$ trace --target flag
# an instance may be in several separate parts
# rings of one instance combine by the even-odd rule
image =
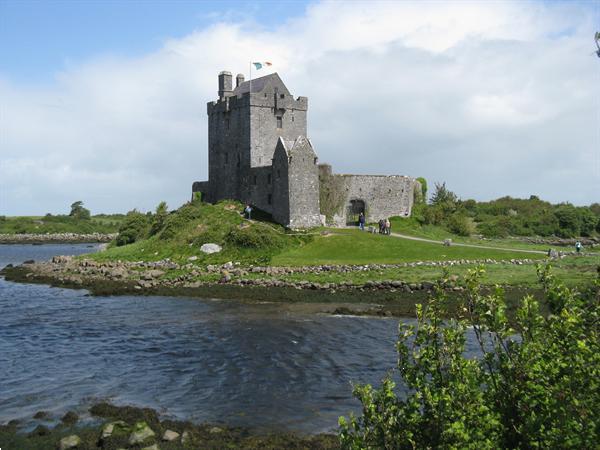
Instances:
[[[252,64],[254,65],[256,70],[259,70],[266,66],[270,66],[273,64],[270,62],[253,62]]]

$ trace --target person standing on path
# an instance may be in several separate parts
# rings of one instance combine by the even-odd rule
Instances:
[[[359,227],[361,231],[364,231],[365,221],[365,217],[363,213],[361,212],[359,215]]]
[[[386,217],[385,226],[385,234],[387,234],[389,236],[391,233],[391,224],[388,217],[387,219]]]
[[[251,218],[251,216],[252,208],[250,204],[247,204],[244,210],[245,215],[248,220],[252,219]]]

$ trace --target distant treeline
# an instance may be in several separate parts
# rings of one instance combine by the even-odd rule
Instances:
[[[435,190],[428,204],[418,203],[413,210],[413,218],[421,224],[439,225],[456,234],[463,235],[480,234],[486,237],[525,236],[556,236],[565,238],[583,236],[594,236],[600,234],[600,203],[578,207],[568,203],[552,204],[533,195],[528,199],[520,199],[505,197],[486,202],[478,202],[474,200],[461,200],[442,183],[436,185]]]
[[[91,216],[90,211],[83,207],[83,202],[78,201],[71,204],[71,211],[69,215],[54,215],[49,213],[44,216],[18,216],[12,217],[0,216],[0,234],[27,234],[66,233],[85,234],[98,233],[105,234],[116,233],[124,219],[126,215],[120,214],[100,214]]]

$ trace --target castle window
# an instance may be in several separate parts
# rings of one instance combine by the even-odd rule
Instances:
[[[294,122],[294,116],[291,116],[291,121]]]
[[[270,184],[271,184],[272,178],[271,174],[267,174],[267,183]]]
[[[280,98],[283,99],[285,98],[285,95],[284,94],[280,94]]]
[[[314,159],[314,164],[316,165],[318,161],[318,159],[316,156]]]
[[[277,128],[280,129],[282,128],[282,118],[281,116],[277,116]]]
[[[269,205],[273,204],[272,203],[272,194],[268,194],[268,196],[267,200]]]
[[[230,128],[230,120],[228,117],[225,121],[226,129],[229,130]]]
[[[253,185],[256,185],[257,183],[257,177],[255,174],[253,177]]]
[[[228,154],[226,151],[225,156],[225,162],[227,165],[228,161]]]
[[[280,176],[280,171],[278,168],[277,173],[277,178],[280,178],[281,174]]]

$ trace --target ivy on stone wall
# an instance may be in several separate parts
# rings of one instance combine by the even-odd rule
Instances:
[[[320,186],[320,208],[321,214],[325,215],[328,222],[332,221],[334,215],[341,212],[345,204],[346,194],[346,181],[343,176],[326,174],[321,174],[319,178]]]

